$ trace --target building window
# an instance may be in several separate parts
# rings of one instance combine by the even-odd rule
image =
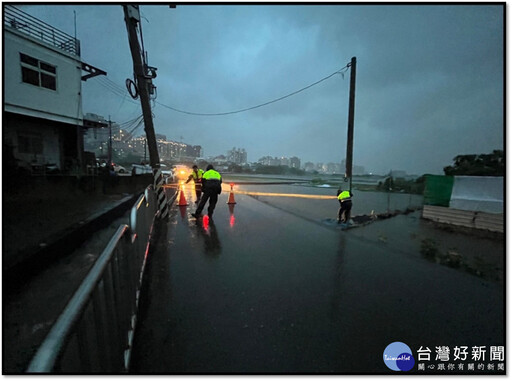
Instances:
[[[43,154],[43,141],[42,137],[38,135],[24,134],[18,134],[18,153],[39,154]]]
[[[20,52],[20,60],[22,75],[22,82],[45,88],[52,90],[56,90],[56,66],[54,66],[24,54]]]

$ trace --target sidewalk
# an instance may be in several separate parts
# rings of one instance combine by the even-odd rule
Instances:
[[[23,374],[31,359],[71,297],[106,246],[108,242],[121,224],[128,224],[129,210],[120,217],[112,221],[104,228],[97,231],[91,239],[82,244],[79,248],[41,271],[24,284],[7,293],[4,287],[3,312],[3,374]]]
[[[10,197],[6,203],[4,198],[3,259],[4,291],[8,292],[28,281],[37,273],[76,249],[97,231],[107,226],[114,219],[119,217],[132,207],[139,194],[130,195],[124,194],[93,196],[81,194],[68,197],[53,198],[49,197],[40,202],[36,199],[25,199]]]
[[[30,360],[64,307],[120,225],[129,223],[130,210],[139,195],[135,194],[90,195],[84,192],[77,192],[73,194],[48,196],[44,199],[26,198],[21,194],[4,198],[4,241],[3,271],[4,277],[3,321],[3,374],[19,374],[24,372]]]
[[[26,251],[35,250],[40,247],[47,245],[50,237],[67,229],[71,226],[86,220],[93,215],[109,209],[128,195],[123,194],[107,195],[103,196],[79,194],[74,197],[58,197],[46,196],[39,198],[33,198],[27,199],[22,193],[4,198],[3,210],[4,214],[3,235],[8,238],[3,243],[3,258],[7,263],[15,262],[14,257]]]

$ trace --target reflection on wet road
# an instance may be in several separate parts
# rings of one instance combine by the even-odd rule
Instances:
[[[403,341],[411,347],[449,345],[503,345],[503,292],[499,286],[461,272],[424,261],[418,256],[344,232],[298,217],[305,200],[291,199],[292,214],[286,212],[286,204],[276,208],[247,195],[236,194],[236,205],[227,205],[228,192],[222,192],[212,219],[191,217],[195,204],[184,207],[173,207],[171,220],[161,231],[158,243],[150,253],[132,359],[132,373],[339,373],[362,372],[391,373],[382,360],[383,349],[393,341]],[[192,194],[187,189],[186,200],[192,200]],[[310,205],[302,212],[307,216]]]

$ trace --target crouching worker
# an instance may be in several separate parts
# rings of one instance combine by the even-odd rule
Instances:
[[[340,206],[338,213],[338,225],[342,222],[347,223],[350,219],[350,214],[352,206],[352,199],[353,193],[347,190],[341,191],[341,187],[337,193],[338,199]],[[341,218],[343,214],[343,219]]]
[[[218,198],[218,196],[221,192],[222,177],[218,172],[214,170],[213,166],[209,164],[206,169],[206,173],[205,171],[202,178],[202,188],[203,194],[196,211],[192,216],[199,218],[204,207],[207,201],[209,200],[208,212],[208,216],[212,217]]]
[[[194,181],[195,185],[196,199],[195,203],[197,204],[200,200],[201,199],[202,187],[202,179],[204,172],[204,171],[200,169],[199,170],[197,165],[193,165],[193,170],[192,172],[185,183],[186,184],[187,184],[192,180]]]

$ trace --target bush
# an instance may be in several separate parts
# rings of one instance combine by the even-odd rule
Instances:
[[[439,252],[438,245],[436,241],[430,238],[426,238],[421,241],[421,246],[420,250],[421,254],[430,259],[435,259]]]

